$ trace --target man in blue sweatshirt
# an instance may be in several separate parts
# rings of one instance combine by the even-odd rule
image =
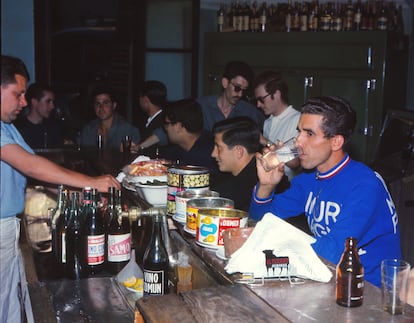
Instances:
[[[352,160],[343,148],[350,138],[356,123],[356,114],[347,101],[338,97],[320,97],[308,100],[302,108],[298,126],[298,135],[296,139],[296,145],[300,151],[300,164],[307,171],[299,175],[292,180],[290,188],[281,194],[274,194],[273,192],[283,175],[283,163],[267,173],[258,161],[257,164],[259,181],[254,189],[250,209],[250,217],[259,221],[266,212],[270,212],[284,219],[305,213],[311,231],[317,240],[312,246],[317,254],[335,264],[339,261],[347,237],[357,238],[360,258],[365,270],[365,279],[377,286],[381,286],[380,267],[381,261],[386,258],[401,258],[398,218],[393,201],[381,176],[362,163]]]

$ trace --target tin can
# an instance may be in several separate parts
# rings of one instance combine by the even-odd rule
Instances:
[[[187,202],[192,199],[200,198],[205,197],[218,197],[220,193],[213,191],[208,190],[197,192],[198,191],[188,190],[184,190],[186,191],[181,191],[176,193],[175,199],[176,207],[176,212],[173,218],[177,221],[184,224],[186,223],[187,207]]]
[[[185,231],[193,235],[196,235],[197,227],[197,220],[200,207],[201,208],[227,208],[231,209],[234,208],[234,201],[230,199],[219,197],[206,197],[202,198],[192,199],[187,202],[186,215],[186,222]]]
[[[241,210],[224,208],[201,208],[198,213],[197,222],[196,243],[204,247],[216,249],[221,246],[224,246],[223,237],[223,231],[227,229],[236,228],[243,228],[247,226],[248,214],[247,212]]]
[[[167,213],[173,216],[176,212],[176,206],[175,199],[177,192],[188,190],[192,190],[198,192],[204,191],[209,189],[209,172],[207,168],[200,167],[196,166],[175,166],[169,168],[167,172],[167,183],[168,187],[167,192]]]

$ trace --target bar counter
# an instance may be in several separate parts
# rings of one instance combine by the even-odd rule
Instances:
[[[133,322],[185,322],[350,322],[414,322],[414,308],[408,305],[405,315],[391,316],[381,308],[381,293],[378,288],[366,282],[364,292],[364,301],[362,306],[354,308],[347,308],[337,305],[335,301],[335,281],[334,276],[328,284],[307,280],[301,284],[291,284],[287,281],[266,279],[262,286],[259,279],[252,285],[234,283],[234,276],[227,274],[224,269],[226,262],[217,257],[215,250],[204,248],[196,244],[193,237],[185,233],[181,225],[175,222],[176,228],[170,231],[170,236],[176,251],[183,251],[190,256],[190,262],[193,266],[193,290],[179,294],[171,293],[165,296],[137,298],[133,293],[129,293],[109,275],[103,274],[78,281],[64,280],[54,267],[50,253],[42,254],[33,251],[22,232],[21,246],[24,257],[31,299],[36,322]],[[57,153],[52,156],[45,153],[47,157],[73,169],[79,170],[92,175],[107,173],[117,175],[123,165],[132,160],[134,156],[127,159],[120,154],[106,153],[98,155],[94,152],[69,151],[63,154]],[[129,192],[130,201],[135,205],[141,203]],[[144,200],[141,207],[148,207]],[[335,269],[331,264],[330,268],[334,273]]]

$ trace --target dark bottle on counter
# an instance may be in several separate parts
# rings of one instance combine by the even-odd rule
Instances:
[[[83,190],[83,201],[82,216],[85,221],[85,228],[86,236],[85,247],[87,258],[87,266],[90,274],[95,274],[104,269],[105,255],[105,229],[102,212],[97,206],[97,189],[88,187]]]
[[[57,194],[57,199],[56,206],[54,209],[53,214],[51,218],[52,243],[52,250],[58,262],[59,262],[58,248],[58,241],[57,232],[56,228],[59,217],[60,219],[62,204],[62,193],[65,187],[61,184],[62,185],[58,185]]]
[[[86,241],[86,237],[81,220],[79,197],[79,192],[73,192],[71,196],[71,204],[68,223],[66,233],[66,277],[74,279],[86,278],[88,275],[86,260],[86,250],[85,245]]]
[[[60,196],[61,203],[59,209],[59,216],[56,221],[56,227],[55,231],[56,245],[55,254],[58,264],[62,267],[63,271],[66,265],[66,234],[69,217],[70,209],[69,191],[65,189],[62,189]]]
[[[152,233],[150,242],[145,252],[143,261],[144,281],[144,295],[161,295],[169,293],[168,292],[169,257],[162,238],[161,223],[161,215],[154,215],[153,220]]]
[[[363,301],[364,279],[364,270],[359,257],[357,249],[357,242],[355,238],[350,237],[346,239],[345,245],[345,249],[336,268],[336,300],[337,304],[347,307],[356,307],[362,305]]]
[[[117,201],[113,200],[113,206],[108,206],[111,210],[111,220],[108,231],[107,238],[106,256],[107,262],[107,270],[113,274],[117,274],[128,262],[131,256],[131,229],[128,214],[126,213],[119,212],[120,207],[118,205],[122,202],[119,200]]]

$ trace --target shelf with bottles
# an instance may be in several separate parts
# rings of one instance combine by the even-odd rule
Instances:
[[[372,0],[364,1],[330,2],[320,3],[316,0],[299,2],[288,0],[288,2],[280,2],[276,3],[264,2],[260,4],[256,1],[252,2],[233,1],[230,5],[221,3],[217,11],[217,32],[268,32],[319,31],[360,31],[383,30],[394,31],[404,34],[402,7],[393,1],[382,1]]]

